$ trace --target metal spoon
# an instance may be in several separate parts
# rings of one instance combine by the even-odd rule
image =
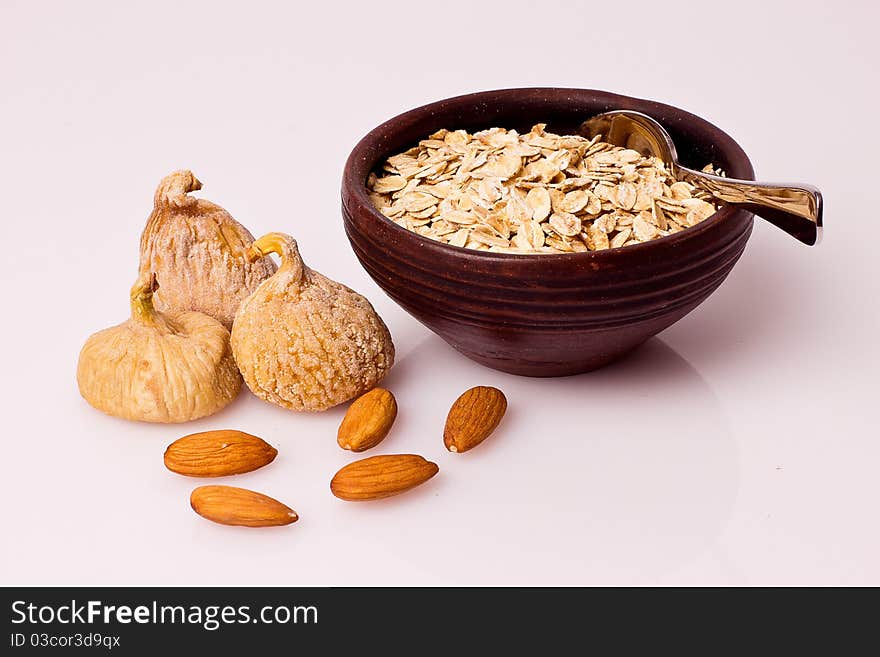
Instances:
[[[815,245],[819,240],[822,228],[822,196],[818,189],[805,184],[765,183],[721,177],[688,168],[679,163],[676,149],[670,136],[662,126],[649,116],[633,111],[619,110],[600,114],[584,122],[580,132],[591,138],[598,134],[609,143],[638,151],[643,154],[659,157],[667,166],[675,179],[687,182],[720,200],[758,215],[809,246]]]

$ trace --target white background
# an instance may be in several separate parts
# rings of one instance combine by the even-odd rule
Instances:
[[[867,2],[713,3],[630,2],[617,14],[614,3],[495,2],[281,3],[49,3],[3,1],[0,5],[0,184],[3,216],[2,439],[0,584],[880,584],[878,511],[878,254],[877,177],[877,4]],[[761,179],[811,181],[826,194],[825,243],[811,250],[759,220],[745,254],[726,283],[702,306],[624,362],[582,377],[541,380],[502,375],[469,362],[393,304],[362,271],[345,240],[338,206],[342,163],[359,137],[390,116],[427,102],[470,91],[534,85],[597,88],[665,101],[706,117],[742,143]],[[246,392],[215,417],[181,426],[135,424],[104,416],[80,400],[75,383],[77,351],[90,333],[125,319],[140,235],[159,178],[185,166],[204,182],[203,196],[224,206],[256,234],[278,229],[295,235],[310,266],[368,295],[392,330],[400,359],[387,381],[402,409],[391,435],[374,453],[416,452],[440,463],[440,474],[416,492],[385,501],[355,505],[332,498],[327,485],[334,471],[354,458],[334,441],[344,409],[302,416],[265,404]],[[262,436],[281,450],[274,465],[224,482],[268,492],[296,508],[302,519],[290,527],[259,530],[215,526],[191,512],[187,495],[200,482],[171,474],[161,465],[164,446],[184,433],[234,427]],[[447,408],[464,387],[495,384],[507,393],[511,410],[494,437],[468,455],[446,454],[440,438]]]

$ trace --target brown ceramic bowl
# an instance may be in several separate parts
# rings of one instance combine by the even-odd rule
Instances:
[[[534,123],[548,123],[548,131],[571,135],[587,117],[612,109],[636,110],[654,117],[671,133],[683,164],[699,168],[710,162],[739,179],[754,179],[752,165],[740,146],[721,130],[697,116],[668,105],[594,90],[550,88],[524,88],[477,93],[444,100],[403,113],[374,129],[356,145],[345,166],[342,187],[342,206],[345,228],[355,254],[372,278],[402,307],[464,355],[496,370],[531,376],[560,376],[590,371],[618,359],[689,313],[721,284],[742,253],[752,229],[753,214],[725,207],[693,228],[643,244],[596,252],[543,255],[516,255],[489,253],[442,244],[401,228],[373,208],[364,185],[367,177],[386,157],[406,149],[440,128],[478,130],[497,126],[527,132]]]

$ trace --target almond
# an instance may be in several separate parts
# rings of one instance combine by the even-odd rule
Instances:
[[[187,435],[170,444],[164,453],[164,461],[167,468],[179,474],[196,477],[216,477],[240,474],[252,471],[271,463],[277,455],[276,449],[258,437],[237,430],[216,430]]]
[[[507,408],[506,396],[496,387],[478,386],[465,391],[454,403],[448,414],[444,431],[444,444],[450,452],[465,452],[477,446],[491,434],[503,417]]]
[[[390,391],[380,388],[375,388],[354,401],[349,408],[338,430],[337,440],[340,447],[356,452],[362,452],[375,446],[381,442],[389,432],[397,414],[397,406],[395,398]]]
[[[191,494],[190,503],[196,513],[216,523],[227,525],[256,527],[288,525],[298,520],[298,515],[291,508],[272,498],[250,490],[228,486],[210,485],[196,488]]]
[[[400,455],[383,455],[366,458],[349,464],[338,471],[331,481],[330,488],[335,496],[344,500],[359,501],[378,499],[402,493],[423,483],[439,472],[438,465],[417,455],[402,454]]]

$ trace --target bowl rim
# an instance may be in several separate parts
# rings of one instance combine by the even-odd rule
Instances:
[[[529,254],[492,252],[455,246],[426,237],[400,226],[376,209],[369,197],[366,182],[368,176],[374,169],[378,159],[365,169],[362,181],[355,171],[364,170],[364,152],[375,149],[387,134],[398,131],[400,124],[434,114],[434,110],[449,103],[472,101],[500,101],[506,97],[521,94],[545,94],[559,97],[574,94],[590,94],[609,100],[632,101],[683,115],[687,121],[701,123],[727,143],[719,145],[732,161],[743,169],[743,179],[754,180],[753,168],[749,158],[737,142],[725,132],[705,119],[680,108],[656,101],[595,89],[560,87],[517,87],[488,90],[457,95],[428,103],[397,114],[374,128],[361,138],[350,153],[343,170],[342,199],[344,211],[350,214],[351,209],[346,202],[349,197],[374,218],[381,221],[423,248],[436,249],[451,256],[464,256],[478,260],[512,262],[518,260],[532,262],[588,262],[600,260],[612,261],[619,257],[626,257],[660,248],[676,246],[717,228],[724,222],[731,220],[733,215],[744,211],[725,205],[704,220],[679,232],[634,245],[591,251],[552,254],[546,253]],[[650,110],[640,110],[663,124],[662,119],[652,115]]]

